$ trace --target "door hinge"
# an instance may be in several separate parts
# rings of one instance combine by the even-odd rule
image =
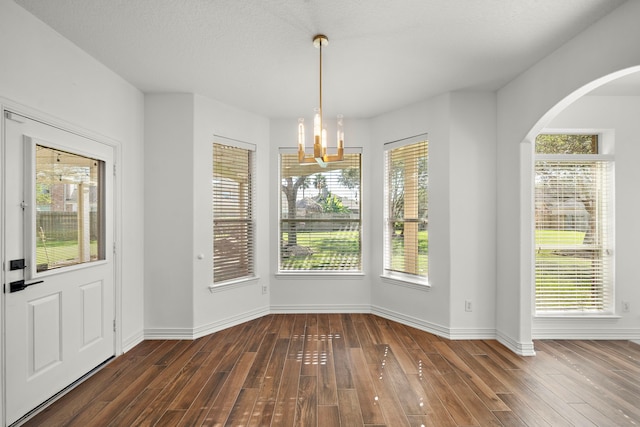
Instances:
[[[113,244],[113,253],[114,255],[116,254],[116,250],[117,246],[115,241]]]
[[[114,162],[113,167],[113,175],[116,176],[117,174],[117,166]]]
[[[113,331],[116,332],[116,321],[114,318],[113,323]]]

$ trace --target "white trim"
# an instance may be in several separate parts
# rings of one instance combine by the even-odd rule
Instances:
[[[142,330],[130,337],[124,340],[123,341],[122,347],[123,347],[122,353],[126,353],[145,340],[144,332]]]
[[[371,306],[371,313],[378,316],[401,323],[402,324],[413,327],[432,334],[446,338],[450,338],[450,329],[447,327],[410,316],[378,306]]]
[[[5,136],[4,122],[5,106],[1,97],[0,99],[0,160],[0,189],[0,235],[6,236],[5,227],[5,168],[4,163],[6,158],[5,145]],[[0,333],[2,337],[0,341],[0,425],[4,426],[6,421],[5,408],[5,380],[6,376],[5,361],[5,330],[4,321],[5,293],[3,288],[0,298]],[[5,260],[5,237],[0,240],[0,261]],[[6,281],[4,268],[0,268],[0,282],[5,286]]]
[[[583,162],[587,161],[591,162],[602,161],[615,161],[615,156],[608,154],[534,154],[534,168],[536,161],[563,162]]]
[[[311,313],[370,313],[371,309],[369,305],[363,304],[290,304],[292,305],[285,304],[281,305],[272,305],[270,310],[272,314],[289,314],[294,313],[296,314]]]
[[[400,313],[377,306],[372,306],[372,314],[430,333],[444,338],[450,340],[468,340],[495,339],[496,335],[495,329],[491,328],[450,328]]]
[[[384,143],[384,151],[386,151],[408,145],[414,144],[419,142],[428,141],[428,133],[423,133],[408,137],[397,140]]]
[[[531,313],[529,317],[531,337],[535,328],[534,321],[541,318],[553,319],[574,318],[588,319],[599,318],[617,318],[614,312],[616,287],[615,276],[615,192],[615,129],[605,128],[543,128],[535,135],[531,141],[525,140],[522,144],[531,143],[526,160],[521,149],[521,181],[530,180],[526,185],[521,185],[521,235],[526,236],[530,241],[523,239],[521,245],[523,253],[527,252],[529,256],[521,256],[521,274],[527,281],[530,303]],[[568,311],[563,313],[537,312],[536,306],[535,277],[536,272],[535,215],[535,202],[536,192],[535,181],[537,161],[561,162],[604,162],[610,164],[609,177],[609,199],[606,203],[607,207],[606,217],[609,218],[608,234],[607,238],[609,247],[613,249],[611,257],[610,277],[602,283],[603,289],[611,291],[610,301],[604,300],[607,309],[600,313],[595,312],[575,313]],[[535,148],[535,140],[537,136],[546,134],[557,135],[598,135],[598,154],[537,154]],[[522,320],[526,313],[521,313]],[[530,204],[526,207],[525,200]]]
[[[194,340],[194,330],[191,328],[145,328],[144,335],[144,340]]]
[[[540,313],[536,313],[533,317],[534,321],[543,320],[547,320],[551,319],[555,320],[566,319],[578,319],[582,320],[601,319],[621,319],[623,316],[611,313],[605,313],[601,314],[596,312],[585,312],[582,314],[579,312],[561,312],[555,313],[551,312],[547,313],[542,312]]]
[[[269,308],[266,306],[249,311],[214,322],[194,328],[194,338],[199,338],[237,325],[246,322],[271,314]]]
[[[222,283],[216,284],[210,284],[208,287],[209,291],[212,293],[220,292],[239,288],[245,286],[254,284],[259,281],[260,277],[258,276],[252,276],[250,277],[245,277],[237,279],[227,281]]]
[[[631,328],[627,329],[613,328],[608,328],[598,329],[591,327],[587,328],[583,327],[560,327],[556,324],[549,327],[534,327],[532,332],[534,340],[543,339],[578,340],[630,340],[628,341],[640,340],[640,328]]]
[[[219,144],[247,150],[255,152],[257,148],[257,145],[252,143],[247,142],[231,138],[215,134],[212,136],[214,137],[213,142]]]
[[[499,331],[496,331],[496,340],[506,347],[508,349],[514,353],[521,356],[535,356],[535,351],[533,341],[529,342],[519,342],[512,339],[508,336],[504,334]]]
[[[246,312],[239,315],[233,316],[211,323],[193,328],[146,328],[144,334],[144,339],[149,340],[193,340],[237,325],[246,322],[271,314],[267,306],[259,309]]]
[[[427,278],[418,279],[419,276],[416,276],[399,273],[390,273],[379,275],[383,283],[392,285],[401,286],[417,290],[426,292],[431,290],[431,286],[428,282]]]
[[[305,280],[327,280],[328,278],[335,279],[361,279],[365,277],[365,275],[362,271],[352,272],[344,272],[332,270],[324,272],[322,270],[314,271],[309,269],[309,272],[303,271],[294,271],[288,272],[287,269],[274,274],[275,278],[289,280],[291,279],[296,280],[304,279]]]

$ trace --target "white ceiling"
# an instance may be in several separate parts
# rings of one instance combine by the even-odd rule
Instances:
[[[449,91],[497,89],[621,4],[620,0],[251,0],[14,0],[19,4],[144,92],[194,92],[270,118],[310,116],[318,101],[318,51],[310,42],[316,33],[325,33],[330,44],[323,50],[323,96],[325,116],[343,113],[345,118],[370,117]]]

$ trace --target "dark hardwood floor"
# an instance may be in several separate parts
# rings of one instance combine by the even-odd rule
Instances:
[[[519,357],[493,340],[451,341],[373,315],[359,314],[303,314],[299,315],[269,315],[193,341],[145,341],[111,363],[28,422],[27,425],[124,426],[371,426],[640,426],[640,346],[626,341],[536,341],[536,357]]]

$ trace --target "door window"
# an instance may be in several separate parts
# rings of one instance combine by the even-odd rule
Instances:
[[[91,158],[36,144],[34,193],[35,199],[35,249],[36,271],[41,272],[63,267],[104,259],[104,236],[102,212],[104,162]]]

